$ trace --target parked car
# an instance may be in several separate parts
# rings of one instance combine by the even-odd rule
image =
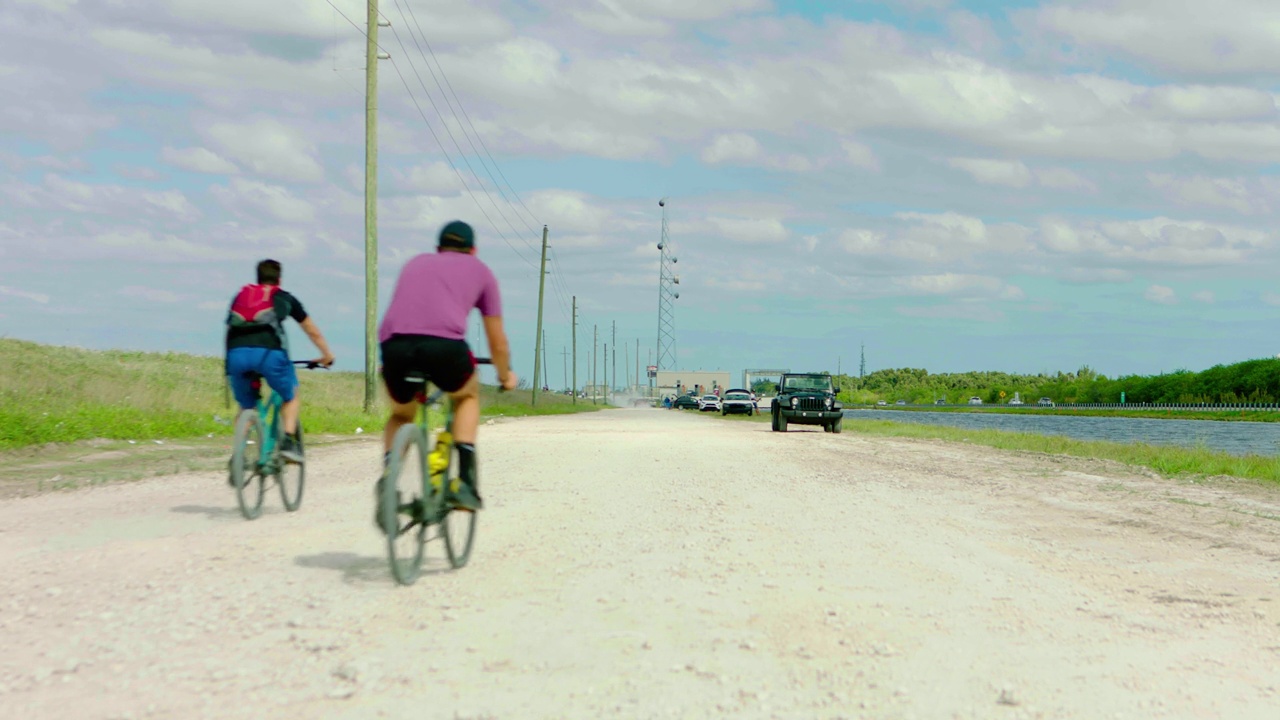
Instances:
[[[981,398],[977,396],[973,396],[968,399],[968,404],[973,405],[980,405],[984,403]]]
[[[945,399],[939,398],[941,399],[936,399],[934,402],[935,405],[944,405],[948,403]]]
[[[720,411],[722,407],[721,399],[717,395],[711,394],[703,395],[699,402],[699,411]]]
[[[699,399],[695,395],[689,394],[678,396],[674,402],[674,408],[678,410],[687,409],[699,409],[700,407]]]
[[[877,407],[878,406],[887,406],[887,401],[883,400],[880,400],[876,402]]]
[[[895,405],[905,405],[908,403],[904,400],[900,399],[895,402]]]
[[[755,410],[755,405],[749,392],[737,390],[730,390],[726,392],[721,405],[721,411],[723,415],[742,413],[750,416],[754,414]]]
[[[1037,405],[1040,406],[1053,407],[1055,406],[1054,401],[1047,397],[1042,397],[1038,400]]]
[[[1009,405],[1019,406],[1024,405],[1024,402],[1020,399],[1015,397],[1008,402]]]

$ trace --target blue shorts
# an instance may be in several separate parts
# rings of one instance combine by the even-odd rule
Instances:
[[[279,394],[284,402],[289,402],[294,398],[298,383],[295,368],[286,352],[282,350],[256,347],[231,348],[227,354],[227,372],[235,398],[241,407],[246,409],[256,407],[260,396],[252,387],[253,374],[261,376],[272,390]]]

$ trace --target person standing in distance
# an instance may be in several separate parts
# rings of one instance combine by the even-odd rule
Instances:
[[[474,356],[465,340],[467,319],[472,309],[480,310],[492,360],[502,389],[516,389],[518,378],[510,367],[510,346],[503,327],[499,286],[493,272],[476,256],[474,231],[466,222],[454,221],[442,227],[436,252],[419,254],[408,261],[400,273],[379,329],[383,380],[393,406],[384,431],[384,469],[396,434],[401,427],[414,421],[419,409],[416,387],[404,378],[413,371],[426,373],[437,387],[448,394],[454,410],[453,434],[459,454],[459,473],[463,482],[451,501],[461,509],[475,511],[484,508],[476,484],[476,442],[480,415],[479,382]]]

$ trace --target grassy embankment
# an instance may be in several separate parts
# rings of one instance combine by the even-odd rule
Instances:
[[[843,421],[843,431],[878,436],[935,439],[980,445],[1001,449],[1110,460],[1128,465],[1148,468],[1168,477],[1183,478],[1198,478],[1226,476],[1256,480],[1269,485],[1280,486],[1280,458],[1252,455],[1240,457],[1203,448],[1180,448],[1137,443],[1120,443],[1097,441],[1083,441],[1065,437],[993,430],[979,430],[877,420],[862,420],[846,417]],[[726,419],[762,422],[769,422],[769,415],[765,411],[750,418],[743,415],[729,415]],[[795,426],[822,432],[817,426]]]
[[[901,412],[930,412],[1027,414],[1038,415],[1060,415],[1157,419],[1265,422],[1280,422],[1280,410],[1232,409],[1206,410],[1148,409],[1104,409],[1100,408],[1042,407],[1031,405],[1016,407],[994,405],[972,406],[895,406],[845,405],[849,409],[859,409]]]
[[[92,439],[143,440],[231,435],[236,407],[228,407],[221,359],[174,353],[150,353],[119,351],[90,351],[0,338],[0,450]],[[378,404],[370,414],[363,411],[363,373],[355,372],[300,370],[304,425],[308,433],[352,434],[360,427],[365,433],[381,430],[387,412],[380,387]],[[599,409],[591,404],[573,404],[568,397],[543,393],[534,407],[528,389],[499,395],[493,387],[484,387],[482,402],[485,417],[554,414]]]

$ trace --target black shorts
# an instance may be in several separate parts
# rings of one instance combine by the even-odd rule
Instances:
[[[465,341],[420,335],[396,335],[381,344],[382,375],[390,396],[398,403],[404,404],[414,399],[421,386],[405,379],[411,373],[425,374],[428,380],[445,392],[455,392],[461,389],[474,374],[476,366],[474,357]]]

